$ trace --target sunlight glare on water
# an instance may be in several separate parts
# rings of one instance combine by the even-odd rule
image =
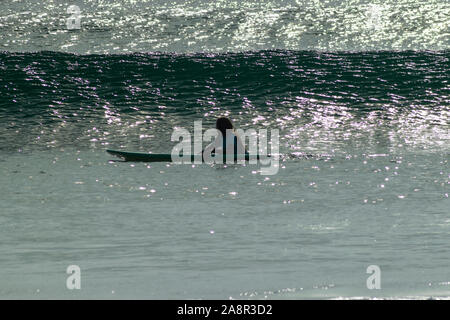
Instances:
[[[68,3],[62,0],[47,1],[28,2],[25,7],[21,1],[8,2],[1,5],[0,22],[4,30],[0,35],[0,50],[17,51],[47,50],[78,53],[125,53],[154,51],[175,52],[239,52],[251,50],[268,50],[272,49],[333,51],[340,50],[443,50],[449,48],[448,20],[450,13],[450,3],[444,0],[419,1],[405,0],[372,1],[366,0],[289,1],[285,0],[269,1],[174,1],[150,0],[132,1],[128,0],[114,1],[72,1],[69,5],[77,5],[81,12],[81,29],[76,31],[66,30],[66,24]]]
[[[111,1],[71,1],[80,8],[80,29],[68,29],[68,2],[64,1],[0,1],[0,299],[337,299],[449,299],[450,262],[448,253],[450,174],[450,76],[449,1],[439,0],[219,1]],[[261,175],[264,164],[226,165],[120,162],[105,149],[169,154],[176,142],[170,140],[175,129],[194,130],[194,121],[202,121],[204,131],[214,127],[219,116],[229,116],[238,129],[279,130],[281,162],[276,175]],[[82,290],[66,289],[67,266],[78,265],[82,273]],[[366,284],[368,265],[381,268],[382,290],[369,290]]]

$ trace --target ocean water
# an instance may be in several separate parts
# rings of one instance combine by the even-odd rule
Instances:
[[[0,5],[0,299],[359,299],[363,298],[404,299],[450,298],[450,156],[450,6],[448,1],[214,1],[109,1],[6,1]],[[194,129],[194,121],[202,121],[204,129],[213,128],[217,116],[230,116],[237,128],[280,130],[280,167],[277,175],[261,175],[261,164],[227,165],[117,162],[105,149],[160,153],[170,153],[174,145],[170,138],[175,128]],[[68,290],[66,269],[73,264],[81,269],[81,289]],[[67,30],[68,6],[74,4],[80,6],[80,29]],[[368,266],[380,267],[381,289],[367,289]]]

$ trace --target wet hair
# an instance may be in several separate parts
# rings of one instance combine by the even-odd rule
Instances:
[[[221,117],[217,119],[216,124],[216,129],[217,129],[221,132],[223,137],[225,138],[226,136],[226,130],[229,129],[233,129],[233,125],[230,119],[225,117]]]

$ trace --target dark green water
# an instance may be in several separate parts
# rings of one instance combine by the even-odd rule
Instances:
[[[422,148],[443,147],[441,141],[448,138],[450,75],[448,52],[384,52],[334,53],[278,51],[262,51],[233,54],[161,54],[97,55],[76,55],[52,52],[28,53],[0,53],[0,93],[1,97],[0,108],[2,149],[10,151],[27,148],[44,149],[57,146],[72,146],[85,149],[92,141],[97,148],[107,143],[120,145],[125,143],[134,148],[161,151],[158,142],[169,140],[174,126],[192,127],[194,120],[202,119],[206,125],[212,125],[216,117],[223,114],[230,114],[240,127],[275,128],[282,129],[282,140],[287,148],[298,150],[306,144],[318,152],[329,152],[342,144],[371,147],[378,143],[387,150],[401,145]],[[329,135],[326,146],[319,146],[322,135]],[[376,136],[375,142],[366,141]]]

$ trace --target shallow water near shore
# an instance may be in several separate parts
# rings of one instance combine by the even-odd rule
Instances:
[[[313,159],[282,162],[280,172],[274,176],[261,176],[254,165],[213,168],[209,165],[155,164],[108,162],[112,157],[101,151],[56,150],[51,152],[33,152],[2,157],[1,180],[3,199],[1,203],[2,282],[1,297],[6,298],[188,298],[241,298],[272,299],[374,297],[447,297],[449,290],[448,236],[450,225],[448,214],[448,159],[442,154],[408,154],[401,157],[360,155],[350,158]],[[65,269],[72,264],[80,265],[82,275],[82,290],[73,293],[65,288]],[[366,288],[366,267],[377,264],[382,269],[382,289],[376,293]]]

